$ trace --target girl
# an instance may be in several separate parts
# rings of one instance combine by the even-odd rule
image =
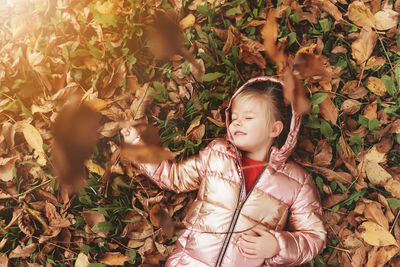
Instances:
[[[291,107],[284,104],[282,94],[283,82],[271,77],[258,77],[248,81],[234,94],[226,111],[227,139],[217,139],[212,142],[196,156],[179,163],[167,161],[157,164],[134,164],[163,189],[179,192],[198,190],[197,198],[189,209],[184,221],[187,228],[180,232],[175,249],[167,261],[166,266],[188,266],[192,267],[219,266],[293,266],[305,263],[314,258],[325,247],[326,233],[321,218],[321,208],[318,194],[314,184],[307,172],[288,158],[295,147],[301,123],[301,116],[291,112]],[[141,141],[135,128],[128,128],[121,131],[126,142],[136,143]],[[291,121],[285,125],[286,120]]]

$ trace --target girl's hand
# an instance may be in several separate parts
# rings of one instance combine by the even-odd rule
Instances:
[[[132,144],[136,144],[140,143],[140,138],[139,133],[137,129],[131,126],[131,127],[121,129],[121,134],[122,134],[124,139],[123,139],[125,143]]]
[[[245,257],[253,259],[260,258],[270,258],[278,254],[279,250],[279,245],[275,237],[269,232],[259,228],[255,227],[252,231],[256,232],[256,236],[252,235],[248,233],[244,233],[239,236],[238,242],[239,250]]]

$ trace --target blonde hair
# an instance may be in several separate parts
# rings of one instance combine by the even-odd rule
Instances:
[[[261,104],[265,112],[265,116],[267,123],[267,128],[276,121],[282,121],[284,128],[280,135],[276,138],[278,143],[278,146],[281,147],[286,139],[288,133],[290,128],[291,113],[291,109],[290,105],[285,105],[283,98],[283,88],[280,83],[269,81],[264,82],[259,82],[252,84],[245,88],[233,99],[232,105],[243,105],[244,103],[255,102]]]

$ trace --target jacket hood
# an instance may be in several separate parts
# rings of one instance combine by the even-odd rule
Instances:
[[[285,143],[279,148],[275,146],[271,146],[271,152],[269,161],[269,165],[275,169],[279,169],[287,160],[295,148],[302,120],[302,116],[296,113],[295,112],[291,104],[292,115],[291,119],[289,132],[286,139]],[[237,95],[251,85],[260,82],[265,82],[269,81],[279,83],[284,87],[285,85],[282,81],[270,76],[260,76],[249,80],[238,89],[234,94],[231,99],[225,112],[226,118],[227,140],[232,144],[232,137],[229,131],[230,119],[230,114],[233,100]]]

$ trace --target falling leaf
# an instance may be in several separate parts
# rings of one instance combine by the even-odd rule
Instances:
[[[353,58],[358,62],[356,63],[360,65],[363,63],[370,57],[376,44],[377,40],[377,35],[373,29],[369,27],[365,26],[361,29],[361,31],[359,37],[352,44],[352,54]]]
[[[360,235],[364,240],[367,243],[373,246],[380,246],[397,245],[397,243],[395,239],[390,232],[386,230],[381,226],[373,222],[371,222],[367,221],[367,222],[362,223],[360,227],[359,226]]]
[[[32,254],[36,249],[37,245],[36,243],[32,243],[32,244],[26,246],[20,245],[18,245],[15,249],[10,252],[9,257],[10,259],[15,258],[25,258],[31,256]]]
[[[336,125],[338,114],[335,104],[333,103],[329,97],[319,104],[320,112],[324,119],[328,121],[330,120],[334,126],[335,125]]]
[[[124,255],[119,252],[105,252],[101,258],[99,260],[101,263],[109,265],[124,265],[125,262],[130,260],[130,257]]]
[[[284,73],[283,80],[285,85],[283,89],[283,93],[284,97],[293,107],[294,111],[298,114],[303,115],[309,112],[311,108],[310,100],[306,96],[305,89],[301,82],[293,73],[293,72],[288,69]]]
[[[315,81],[322,81],[329,82],[331,79],[331,75],[327,72],[326,67],[323,66],[321,59],[322,58],[314,53],[316,47],[315,43],[309,46],[303,47],[296,53],[293,68],[295,73],[298,73],[302,78],[306,79],[311,78]]]
[[[374,93],[379,96],[385,96],[387,90],[385,85],[381,79],[376,77],[368,77],[367,82],[367,88]]]
[[[376,29],[379,30],[388,30],[392,28],[397,26],[398,22],[398,18],[399,14],[395,11],[387,8],[382,10],[375,13],[374,17],[376,21]]]
[[[375,18],[369,8],[365,6],[363,2],[356,0],[351,3],[348,7],[348,14],[347,14],[350,20],[357,25],[362,27],[363,26],[375,27],[376,23]]]
[[[342,111],[346,114],[354,114],[358,112],[359,111],[362,104],[358,101],[353,99],[346,99],[342,104],[340,111]]]
[[[381,185],[385,184],[388,180],[392,178],[392,176],[384,169],[378,164],[378,163],[366,161],[368,162],[365,165],[365,170],[368,178],[371,183],[375,185]]]
[[[184,29],[192,27],[195,23],[195,16],[193,14],[189,14],[179,22],[179,26],[180,26],[183,31]]]
[[[74,267],[88,267],[90,263],[88,259],[88,256],[81,252],[78,254],[77,261],[76,259]]]
[[[174,158],[174,154],[171,152],[162,148],[162,147],[152,145],[148,146],[142,145],[138,145],[124,144],[121,149],[121,156],[133,162],[140,163],[159,163],[165,160],[171,160]]]

